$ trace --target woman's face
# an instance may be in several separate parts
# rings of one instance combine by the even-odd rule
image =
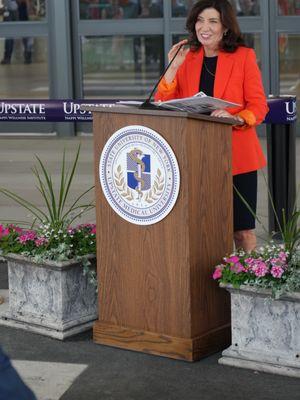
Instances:
[[[213,51],[218,49],[220,41],[222,40],[223,34],[225,30],[221,22],[220,13],[216,9],[212,8],[207,8],[202,11],[198,16],[197,21],[195,25],[195,29],[197,37],[199,41],[203,46],[205,50]]]

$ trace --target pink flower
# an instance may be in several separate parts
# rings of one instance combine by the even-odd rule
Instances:
[[[22,233],[24,231],[22,229],[15,225],[12,225],[12,224],[8,226],[14,231],[18,233]]]
[[[39,237],[35,239],[35,245],[38,247],[42,246],[48,243],[48,240],[44,237]]]
[[[239,262],[236,263],[232,265],[231,264],[230,270],[235,273],[238,274],[245,271],[245,269],[243,265]]]
[[[258,277],[263,277],[269,273],[269,270],[267,266],[264,262],[260,260],[256,260],[256,261],[251,267],[251,271]]]
[[[215,270],[213,274],[213,279],[216,280],[221,278],[222,276],[222,270],[224,269],[224,265],[220,264],[222,265],[217,265],[215,268]]]
[[[94,226],[91,231],[90,233],[92,234],[96,234],[96,226]]]
[[[88,223],[84,223],[86,224],[80,224],[75,227],[75,230],[78,230],[86,228],[92,231],[96,229],[96,224]]]
[[[230,270],[235,273],[238,274],[245,271],[245,270],[244,266],[240,263],[240,259],[239,257],[235,255],[231,255],[230,257],[226,257],[225,256],[224,261],[230,265]]]
[[[278,278],[280,279],[284,272],[284,269],[282,267],[278,266],[272,266],[271,271],[271,273],[274,278]]]
[[[22,236],[21,234],[18,238],[18,241],[23,244],[27,242],[27,241],[31,241],[35,240],[36,236],[36,233],[32,231],[29,231],[25,232]]]
[[[240,261],[238,260],[240,260],[238,256],[230,256],[232,257],[224,258],[224,261],[227,263],[236,263]]]
[[[272,258],[270,261],[271,266],[274,267],[281,267],[282,269],[286,269],[287,267],[287,263],[286,265],[284,259],[282,259],[278,257],[279,258]]]
[[[0,224],[0,239],[3,237],[8,235],[9,233],[9,228],[5,228],[4,226]]]
[[[287,254],[283,251],[281,251],[278,256],[278,257],[280,260],[281,261],[284,263],[286,263],[287,259]]]

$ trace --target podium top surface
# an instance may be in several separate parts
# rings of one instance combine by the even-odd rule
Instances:
[[[184,118],[201,120],[213,122],[222,123],[229,125],[236,125],[236,120],[232,118],[228,118],[214,117],[202,114],[198,114],[185,112],[162,110],[164,109],[154,110],[140,109],[135,107],[123,106],[106,105],[100,106],[81,106],[81,109],[87,111],[105,113],[130,114],[147,115],[152,115],[157,117],[161,116],[168,117],[179,117]]]

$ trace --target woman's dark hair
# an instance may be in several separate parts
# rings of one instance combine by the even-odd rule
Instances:
[[[195,29],[195,25],[197,21],[199,14],[204,10],[208,8],[214,8],[219,12],[222,25],[226,30],[226,34],[224,34],[220,43],[220,49],[226,52],[233,52],[240,46],[245,46],[244,42],[237,20],[235,12],[232,6],[228,0],[201,0],[196,2],[190,11],[186,23],[186,27],[189,33],[189,41],[191,45],[191,50],[194,51],[198,50],[202,45],[198,40]]]

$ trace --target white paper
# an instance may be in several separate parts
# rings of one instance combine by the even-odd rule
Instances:
[[[177,111],[185,111],[191,113],[202,113],[211,112],[217,109],[222,109],[230,107],[237,107],[242,105],[235,103],[212,97],[206,96],[204,92],[200,92],[195,95],[191,97],[176,99],[165,101],[160,101],[151,103],[159,108]],[[136,107],[139,107],[144,102],[138,101],[119,101],[117,104]]]

